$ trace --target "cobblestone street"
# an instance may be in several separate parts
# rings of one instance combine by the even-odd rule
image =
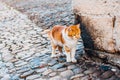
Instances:
[[[28,2],[25,0],[21,0],[21,2],[18,0],[18,2],[14,0],[11,3],[11,0],[0,0],[0,30],[0,80],[120,80],[120,70],[116,67],[109,64],[97,63],[83,57],[84,53],[84,50],[83,41],[80,39],[77,45],[76,55],[77,61],[77,63],[68,63],[66,62],[66,58],[65,56],[61,56],[56,58],[52,58],[50,57],[51,53],[51,47],[49,39],[47,38],[47,34],[41,34],[41,32],[48,28],[50,28],[54,25],[59,24],[65,25],[64,24],[68,25],[74,23],[74,17],[70,8],[70,3],[72,3],[68,0],[58,0],[58,2],[53,0],[53,2],[49,0],[32,0],[28,0]],[[49,2],[45,4],[45,1]],[[51,5],[50,7],[46,5]]]

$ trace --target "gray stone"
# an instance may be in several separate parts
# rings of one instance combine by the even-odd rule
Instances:
[[[85,77],[81,77],[80,80],[89,80],[91,78],[88,76],[83,76]]]
[[[31,60],[29,62],[32,69],[37,68],[40,66],[41,62],[40,58],[36,57],[37,58],[34,58]]]
[[[59,58],[58,61],[61,62],[61,63],[66,61],[66,59],[64,58]],[[60,54],[57,56],[64,56],[64,54]]]
[[[28,67],[21,67],[23,68],[19,67],[22,68],[18,70],[17,73],[22,73],[30,70],[30,68]]]
[[[74,65],[70,65],[69,64],[68,69],[73,69],[77,67]]]
[[[74,78],[76,79],[72,79],[75,80],[80,80],[80,78]]]
[[[2,59],[7,62],[8,61],[12,60],[14,56],[9,52],[5,51],[6,52],[2,52],[5,54],[2,54]]]
[[[18,59],[12,59],[11,62],[13,63],[18,61]]]
[[[30,70],[30,65],[28,64],[23,66],[17,67],[15,67],[16,71],[23,70],[29,68]]]
[[[74,76],[73,76],[70,78],[71,80],[82,77],[83,76],[85,75],[83,74],[78,74]]]
[[[26,58],[25,61],[29,61],[33,59],[33,57],[28,57],[30,58]]]
[[[10,75],[9,74],[5,74],[1,80],[10,80]]]
[[[84,70],[80,68],[76,68],[74,69],[73,70],[74,74],[82,73],[83,71]]]
[[[62,77],[60,76],[57,76],[50,78],[50,80],[62,80]]]
[[[2,61],[2,53],[0,51],[0,61]]]
[[[109,78],[116,73],[113,72],[111,71],[107,71],[105,72],[100,76],[104,79],[105,79]]]
[[[55,72],[53,72],[48,75],[51,77],[52,77],[56,75],[58,73]]]
[[[114,75],[109,78],[107,79],[110,80],[119,80],[120,78],[116,78],[118,77]]]
[[[14,66],[18,67],[23,66],[27,64],[27,62],[24,62],[20,63]]]
[[[40,77],[40,75],[38,74],[34,75],[32,75],[27,77],[26,80],[33,80]]]
[[[62,72],[61,71],[60,76],[62,76],[64,78],[71,79],[69,78],[75,74],[70,70],[67,70]]]
[[[91,74],[95,71],[91,69],[92,70],[88,70],[84,71],[84,74]]]
[[[38,78],[36,79],[33,80],[46,80],[48,79]]]
[[[56,69],[58,70],[56,71],[60,71],[61,72],[67,70],[66,66],[65,68]]]
[[[53,60],[49,62],[48,65],[52,66],[58,62],[54,60]]]
[[[42,68],[48,65],[48,63],[43,61],[41,62],[39,67]]]
[[[51,67],[51,69],[56,70],[64,67],[64,64],[62,63],[58,63],[60,64],[57,64]]]
[[[101,75],[103,73],[99,70],[96,70],[93,74],[94,77],[97,77]]]
[[[11,80],[20,80],[19,76],[21,75],[19,74],[14,74],[16,75],[12,75],[10,79]]]
[[[14,68],[12,69],[10,69],[9,72],[10,73],[16,72],[16,69]]]
[[[51,73],[52,71],[53,70],[49,69],[45,71],[41,74],[43,75],[47,75]]]
[[[18,60],[14,62],[16,66],[17,65],[25,62],[21,60]]]
[[[39,73],[41,73],[47,70],[47,67],[43,68],[37,69],[35,71]]]
[[[34,73],[34,70],[29,70],[31,71],[28,71],[24,73],[23,73],[19,76],[22,78],[24,78]]]

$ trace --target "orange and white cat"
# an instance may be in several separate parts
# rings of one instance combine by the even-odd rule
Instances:
[[[51,57],[56,57],[56,55],[55,51],[57,47],[60,53],[61,55],[62,53],[62,48],[64,48],[66,56],[66,61],[69,62],[77,62],[77,60],[75,58],[76,47],[79,37],[80,39],[81,31],[79,27],[80,27],[80,24],[76,24],[78,25],[74,25],[68,26],[69,27],[57,25],[52,28],[49,32],[48,34],[51,41],[52,48],[52,52]]]

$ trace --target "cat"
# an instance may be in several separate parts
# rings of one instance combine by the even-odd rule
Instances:
[[[60,53],[60,54],[64,54],[62,52],[62,48],[64,48],[66,56],[66,61],[69,62],[77,62],[77,60],[75,58],[76,46],[79,38],[81,38],[81,31],[79,27],[80,27],[80,24],[76,24],[78,25],[73,25],[66,27],[68,26],[55,25],[49,32],[48,30],[48,35],[50,39],[52,48],[52,52],[51,57],[56,57],[55,49],[56,51],[57,47]]]

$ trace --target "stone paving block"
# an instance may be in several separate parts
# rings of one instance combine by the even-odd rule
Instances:
[[[72,70],[74,73],[75,74],[82,73],[83,71],[84,70],[80,68],[76,68]]]
[[[37,73],[41,73],[47,70],[47,67],[43,67],[45,68],[39,68],[35,70]]]
[[[52,66],[58,62],[54,60],[51,61],[47,64],[50,66]]]
[[[91,74],[95,71],[93,70],[88,70],[84,71],[84,74]]]
[[[28,64],[23,66],[17,67],[15,67],[16,71],[22,70],[23,69],[30,68],[30,65]]]
[[[45,76],[46,75],[51,74],[49,73],[54,72],[50,69],[49,69],[45,71],[41,74]]]
[[[60,71],[61,72],[67,70],[66,66],[65,68],[56,69],[58,70],[56,71]]]
[[[18,59],[11,59],[13,60],[9,61],[13,63],[18,61]]]
[[[23,66],[27,64],[27,62],[24,62],[20,63],[14,66],[18,67]]]
[[[30,70],[30,68],[28,67],[23,68],[25,67],[22,68],[16,72],[18,73],[22,73]]]
[[[78,74],[71,77],[70,79],[73,80],[84,76],[84,74],[80,73],[82,74]]]
[[[56,76],[51,78],[49,79],[51,80],[63,80],[61,76]]]
[[[14,67],[13,63],[9,62],[8,62],[4,65],[6,65],[6,67],[10,68],[8,69],[14,68]]]
[[[16,70],[15,68],[12,69],[11,70],[10,68],[9,73],[13,73],[17,71]]]
[[[51,77],[52,77],[56,75],[58,73],[55,72],[53,72],[48,75]]]
[[[4,78],[1,78],[1,80],[10,80],[10,75],[8,74],[4,74],[6,75],[2,77]]]
[[[29,61],[28,62],[34,58],[32,57],[28,57],[30,58],[25,59],[25,61]]]
[[[19,74],[15,74],[11,76],[10,79],[11,80],[20,80],[19,76],[21,75]]]
[[[60,64],[57,64],[51,67],[51,69],[56,70],[64,67],[64,64],[62,63],[58,63]]]
[[[115,75],[107,79],[108,80],[119,80],[120,78],[118,79],[117,79],[117,75],[116,77]]]
[[[36,57],[37,58],[34,58],[31,60],[29,62],[32,69],[38,68],[40,66],[40,62],[41,62],[40,58]]]
[[[34,73],[34,70],[29,70],[31,71],[28,71],[24,73],[23,73],[19,76],[22,78],[24,78]]]
[[[90,80],[90,78],[87,74],[87,76],[84,76],[79,79],[81,80]]]
[[[71,65],[66,68],[70,69],[73,69],[77,67],[76,65]]]
[[[58,61],[62,63],[62,62],[66,62],[66,59],[64,58],[58,58]],[[61,56],[62,56],[62,55],[61,54]]]
[[[101,76],[101,78],[105,79],[109,78],[115,74],[115,73],[111,71],[108,71],[104,72]]]
[[[47,80],[49,79],[38,78],[36,79],[33,80]]]
[[[28,80],[33,80],[39,78],[41,76],[38,74],[33,75],[29,76],[25,79]]]
[[[99,70],[96,70],[93,74],[94,77],[97,77],[101,75],[103,73]]]
[[[25,61],[19,60],[18,60],[14,62],[15,64],[16,65],[21,63]]]
[[[60,76],[63,76],[61,77],[65,78],[69,79],[70,77],[74,75],[74,74],[71,70],[67,70],[62,72],[61,71]]]

